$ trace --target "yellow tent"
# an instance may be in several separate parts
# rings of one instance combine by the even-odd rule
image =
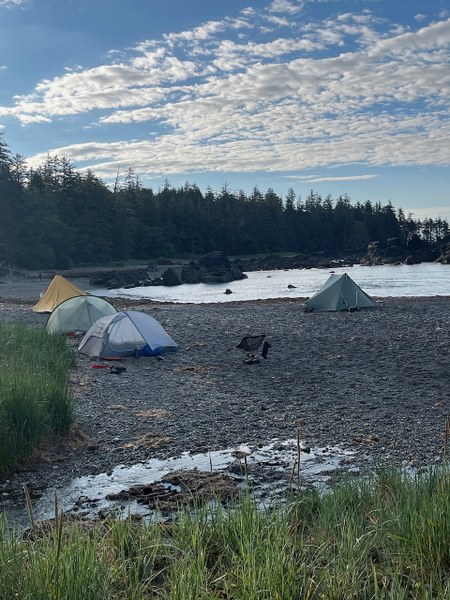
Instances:
[[[49,285],[37,304],[31,309],[36,312],[51,312],[62,302],[73,297],[87,294],[62,276],[60,275],[55,275],[55,276]]]

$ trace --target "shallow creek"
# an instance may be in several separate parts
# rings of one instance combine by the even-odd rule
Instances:
[[[289,489],[296,489],[299,480],[302,487],[314,487],[326,491],[328,483],[334,474],[359,471],[352,463],[353,452],[340,446],[317,448],[301,448],[300,454],[295,439],[283,441],[275,441],[260,447],[240,446],[236,448],[197,454],[186,453],[166,460],[155,459],[129,466],[119,465],[108,473],[78,477],[59,489],[49,487],[32,505],[33,518],[36,522],[54,518],[56,495],[59,512],[84,519],[102,518],[111,513],[121,517],[132,515],[152,519],[156,514],[168,519],[178,505],[190,505],[197,495],[203,499],[216,497],[215,490],[224,500],[236,496],[239,490],[247,488],[265,505],[281,500]],[[10,525],[20,528],[27,527],[30,523],[28,509],[24,506],[8,506],[4,512]],[[208,478],[210,487],[205,489],[204,481]]]

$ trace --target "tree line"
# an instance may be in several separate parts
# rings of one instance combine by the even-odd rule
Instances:
[[[270,188],[264,193],[255,187],[250,194],[229,191],[227,184],[217,193],[208,188],[205,194],[193,183],[174,188],[168,182],[156,192],[143,186],[131,169],[110,188],[90,171],[79,173],[68,159],[50,156],[39,168],[28,169],[23,157],[11,153],[4,139],[0,135],[0,264],[30,269],[56,268],[61,269],[90,264],[102,264],[133,259],[145,261],[153,258],[179,256],[188,257],[219,250],[230,256],[246,254],[288,252],[297,254],[320,252],[338,254],[365,251],[369,242],[397,237],[404,243],[416,236],[429,243],[439,241],[448,231],[448,222],[443,219],[416,220],[391,204],[371,201],[352,203],[348,196],[323,197],[312,191],[302,200],[291,188],[283,199]]]

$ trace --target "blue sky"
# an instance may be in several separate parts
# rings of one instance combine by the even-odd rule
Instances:
[[[11,151],[23,155],[33,167],[43,163],[48,153],[69,158],[80,171],[89,168],[108,185],[131,167],[145,186],[158,190],[167,179],[175,188],[187,182],[218,191],[226,184],[231,191],[273,188],[283,198],[290,186],[303,200],[312,189],[323,196],[348,194],[352,201],[389,201],[418,217],[450,216],[450,0],[225,0],[0,0],[0,128]]]

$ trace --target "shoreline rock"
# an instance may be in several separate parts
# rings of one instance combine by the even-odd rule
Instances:
[[[164,269],[162,273],[150,274],[150,269],[155,270],[155,265],[149,265],[148,269],[127,269],[104,271],[97,272],[89,278],[90,286],[109,289],[150,286],[177,286],[186,283],[192,284],[203,283],[224,283],[247,278],[237,264],[233,264],[222,252],[209,253],[195,261],[189,261],[178,266],[172,265]]]
[[[367,254],[361,259],[360,264],[364,266],[374,266],[386,264],[419,264],[423,262],[439,262],[443,264],[450,264],[450,234],[446,234],[442,239],[433,243],[428,243],[421,239],[418,235],[414,234],[406,243],[402,243],[399,237],[389,238],[386,242],[375,241],[368,244]]]

